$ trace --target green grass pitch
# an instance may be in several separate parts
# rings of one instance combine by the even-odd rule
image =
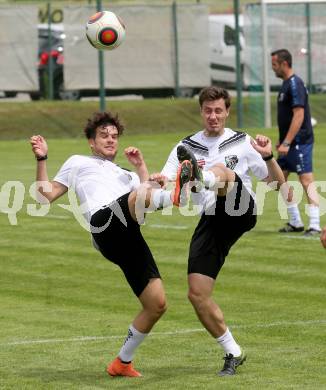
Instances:
[[[172,215],[152,214],[147,217],[143,232],[155,256],[165,284],[169,309],[136,354],[135,364],[145,377],[136,379],[110,378],[105,373],[106,364],[115,357],[123,341],[129,324],[140,307],[129,289],[120,271],[92,248],[89,234],[79,226],[71,213],[59,207],[57,203],[67,203],[67,199],[60,200],[51,206],[49,213],[43,217],[29,216],[26,205],[35,203],[29,194],[29,187],[34,180],[35,163],[26,140],[0,142],[0,187],[9,180],[24,183],[25,195],[17,200],[11,192],[9,207],[22,205],[16,216],[18,225],[9,224],[15,217],[4,212],[5,195],[1,191],[0,237],[0,389],[7,389],[173,389],[326,389],[325,355],[326,307],[326,253],[317,238],[305,239],[298,235],[278,235],[277,230],[282,224],[277,209],[277,193],[267,194],[263,212],[254,230],[247,234],[234,246],[218,279],[214,296],[224,312],[228,324],[236,338],[248,353],[248,360],[233,378],[217,378],[216,373],[223,363],[222,352],[214,340],[203,330],[187,300],[186,265],[188,245],[197,217],[184,217],[175,209]],[[184,134],[160,134],[125,136],[121,139],[120,150],[129,145],[135,145],[142,149],[151,172],[161,168],[171,148]],[[50,139],[48,167],[51,178],[69,154],[89,153],[84,139]],[[315,167],[317,180],[325,180],[326,127],[319,125],[316,130]],[[320,190],[322,197],[322,213],[326,210],[325,187]],[[326,224],[326,219],[323,214],[321,223]],[[124,166],[123,157],[117,161]],[[304,199],[300,205],[304,212]]]

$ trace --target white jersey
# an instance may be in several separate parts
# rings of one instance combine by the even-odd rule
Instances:
[[[224,132],[221,136],[213,137],[208,137],[204,135],[204,130],[200,131],[193,135],[186,137],[177,145],[173,149],[161,173],[171,180],[175,180],[177,169],[179,162],[177,156],[177,146],[183,144],[190,148],[193,152],[198,162],[202,165],[204,170],[208,170],[217,163],[223,164],[227,167],[235,171],[242,181],[250,193],[252,193],[252,188],[251,173],[260,180],[267,178],[268,172],[266,164],[259,153],[253,148],[250,142],[250,137],[248,134],[234,131],[226,127]]]
[[[109,204],[123,195],[137,188],[140,184],[140,180],[137,174],[121,168],[111,161],[95,156],[89,156],[73,155],[63,165],[53,180],[62,184],[68,188],[73,188],[79,200],[81,205],[84,205],[85,216],[89,220],[92,215],[101,208]]]

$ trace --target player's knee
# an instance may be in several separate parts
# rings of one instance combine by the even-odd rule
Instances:
[[[300,177],[300,181],[302,185],[305,189],[309,189],[308,188],[311,184],[313,181],[313,180],[310,176],[306,177],[304,175]]]
[[[166,312],[167,308],[167,303],[165,298],[159,298],[161,299],[157,299],[151,306],[151,310],[152,314],[155,318],[159,318]]]
[[[155,182],[143,182],[145,183],[141,183],[140,187],[138,188],[136,192],[137,197],[137,201],[139,204],[139,201],[147,208],[154,205],[152,205],[152,201],[153,191],[156,189],[161,189],[159,183]]]
[[[211,168],[209,169],[214,171],[215,167],[217,169],[226,170],[227,168],[221,163],[217,163]]]
[[[216,190],[222,188],[228,183],[233,182],[235,181],[235,177],[234,173],[231,169],[220,163],[217,163],[211,168],[209,170],[214,173],[216,180]]]
[[[165,299],[160,301],[159,301],[157,305],[157,312],[161,317],[167,310],[167,303]]]
[[[194,288],[189,288],[188,293],[188,298],[192,305],[198,308],[204,304],[206,298],[204,294],[198,289]]]

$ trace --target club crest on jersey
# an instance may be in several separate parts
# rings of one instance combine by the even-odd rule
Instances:
[[[232,170],[234,170],[234,169],[238,162],[239,161],[237,156],[235,155],[228,155],[230,156],[225,156],[225,159],[226,167]]]

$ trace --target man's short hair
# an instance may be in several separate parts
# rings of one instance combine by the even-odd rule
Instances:
[[[85,136],[89,139],[93,138],[94,140],[96,136],[96,129],[100,127],[104,127],[108,125],[111,125],[116,127],[118,132],[118,136],[122,135],[124,128],[123,124],[121,123],[119,118],[117,114],[115,115],[109,112],[98,112],[94,113],[92,118],[88,119],[87,123],[84,129]]]
[[[292,68],[292,56],[290,52],[286,49],[280,49],[275,51],[274,50],[271,54],[271,56],[272,56],[276,55],[278,58],[278,62],[280,63],[284,61],[286,61],[287,62],[289,67]]]
[[[221,87],[214,86],[210,86],[202,89],[199,94],[199,103],[201,108],[203,104],[206,101],[212,101],[222,99],[224,100],[226,108],[228,109],[231,105],[231,97],[227,90]]]

